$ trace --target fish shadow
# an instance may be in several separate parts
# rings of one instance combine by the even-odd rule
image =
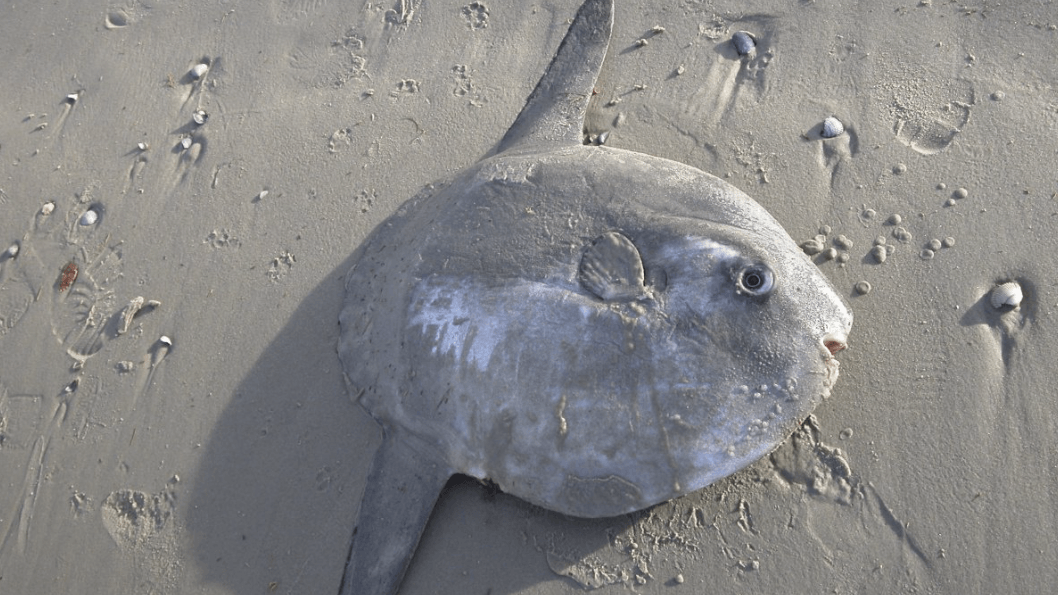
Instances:
[[[221,584],[226,592],[241,595],[275,592],[338,593],[364,487],[382,433],[379,425],[348,396],[336,348],[346,272],[360,259],[361,247],[311,290],[239,384],[203,447],[202,465],[191,488],[186,516],[190,557],[204,583]],[[456,475],[446,484],[412,561],[401,594],[434,593],[439,583],[451,586],[449,592],[517,593],[543,581],[566,580],[552,572],[541,549],[525,542],[522,533],[527,518],[549,518],[572,531],[593,521],[571,518],[541,509],[465,476]]]
[[[194,561],[204,582],[221,584],[227,592],[247,595],[277,590],[283,592],[337,593],[360,495],[380,433],[378,426],[347,396],[336,348],[344,275],[355,260],[355,253],[318,283],[307,295],[231,395],[217,395],[228,402],[203,447],[202,465],[189,495],[186,524],[191,543],[189,560]]]

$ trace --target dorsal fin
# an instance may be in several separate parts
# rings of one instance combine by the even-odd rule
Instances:
[[[577,13],[555,56],[516,120],[492,153],[499,153],[524,144],[582,144],[584,116],[597,78],[606,54],[612,31],[613,19],[613,0],[586,0]]]

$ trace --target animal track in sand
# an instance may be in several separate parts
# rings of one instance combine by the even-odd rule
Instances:
[[[333,40],[325,47],[310,41],[300,43],[291,49],[288,55],[288,63],[293,69],[293,74],[296,79],[317,89],[330,87],[341,88],[354,80],[367,78],[365,51],[365,38],[353,27],[348,27],[338,38]]]
[[[466,5],[461,9],[461,13],[467,22],[467,26],[472,30],[482,29],[488,27],[489,9],[485,3],[475,1]]]

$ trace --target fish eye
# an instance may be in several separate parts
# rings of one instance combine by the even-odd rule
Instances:
[[[739,291],[755,296],[760,296],[768,294],[774,288],[774,275],[770,268],[764,265],[757,264],[757,265],[746,266],[739,271],[737,277],[737,283]]]

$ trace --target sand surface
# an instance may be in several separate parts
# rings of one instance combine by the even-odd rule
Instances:
[[[354,250],[370,231],[424,185],[474,162],[501,138],[547,65],[579,4],[577,0],[218,1],[8,3],[0,16],[0,250],[17,243],[18,255],[0,257],[0,593],[336,593],[379,428],[346,394],[335,349],[343,278]],[[1058,158],[1058,6],[1050,2],[731,2],[618,0],[613,39],[588,127],[611,131],[607,144],[676,160],[716,174],[758,199],[799,242],[821,233],[844,262],[817,258],[820,267],[852,304],[856,318],[838,385],[807,425],[775,454],[700,492],[625,518],[587,521],[558,516],[467,480],[452,482],[438,503],[401,593],[640,593],[1045,591],[1058,580],[1058,435],[1056,429]],[[1025,297],[1018,310],[992,308],[988,292],[1008,279],[1020,281]],[[756,57],[739,61],[727,41],[740,29],[759,37]],[[839,141],[820,141],[820,123],[833,114],[848,128]],[[68,288],[61,278],[69,261],[80,271]],[[883,264],[871,253],[876,241],[891,247]],[[90,208],[99,215],[91,225],[79,224]],[[157,306],[127,308],[138,297]]]

